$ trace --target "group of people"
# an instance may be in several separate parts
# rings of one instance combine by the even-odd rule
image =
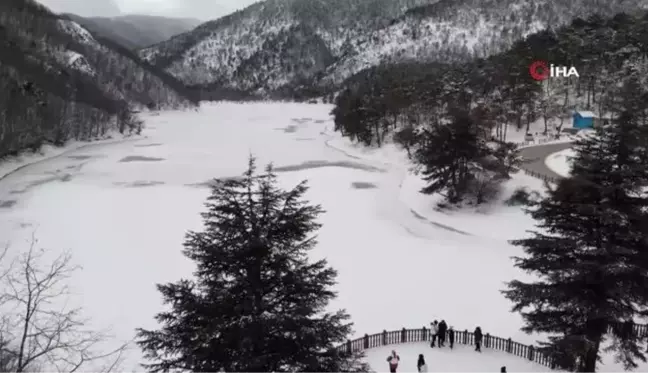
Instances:
[[[449,342],[449,347],[452,349],[454,345],[455,334],[453,326],[448,327],[444,319],[439,322],[434,320],[431,324],[431,347],[435,347],[437,341],[438,339],[438,347],[445,347],[446,336]],[[480,327],[478,325],[473,333],[475,346],[475,351],[481,352],[481,345],[483,337],[483,334]]]
[[[430,331],[431,329],[431,347],[435,347],[438,338],[438,347],[445,347],[445,342],[447,336],[450,348],[452,349],[454,345],[454,329],[451,325],[449,329],[444,319],[440,323],[435,319],[431,324]]]
[[[431,342],[430,347],[435,348],[438,340],[438,347],[445,347],[446,337],[449,343],[449,346],[452,350],[454,346],[455,334],[453,326],[448,327],[444,319],[439,322],[435,320],[429,324],[431,324],[430,330],[431,334]],[[396,373],[400,360],[399,356],[394,349],[391,354],[387,359],[391,373]],[[475,351],[481,352],[481,347],[483,336],[480,326],[477,326],[473,333],[474,337]],[[427,372],[427,367],[424,356],[423,354],[419,354],[417,365],[418,372]],[[506,373],[506,367],[502,367],[500,371],[502,373]]]
[[[391,355],[386,359],[389,363],[390,369],[390,373],[396,373],[397,371],[398,365],[400,361],[400,356],[393,349]],[[424,356],[423,354],[419,354],[417,365],[417,369],[419,373],[425,373],[428,371]],[[506,367],[502,366],[500,369],[500,373],[507,373]]]

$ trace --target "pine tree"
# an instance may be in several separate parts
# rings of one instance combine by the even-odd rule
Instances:
[[[335,282],[336,272],[323,260],[311,262],[306,255],[316,244],[314,233],[321,226],[315,220],[322,211],[320,206],[310,205],[302,198],[308,188],[304,181],[289,191],[280,190],[270,165],[263,174],[256,174],[255,160],[251,157],[248,169],[242,178],[216,182],[206,204],[207,210],[203,215],[205,229],[201,232],[188,232],[183,253],[197,264],[195,278],[157,286],[170,310],[158,314],[155,319],[163,326],[158,330],[138,329],[138,343],[151,363],[144,366],[152,371],[186,370],[195,371],[261,372],[310,371],[355,371],[364,369],[366,365],[357,363],[359,355],[335,347],[348,339],[351,329],[348,316],[343,309],[330,314],[324,308],[336,296],[331,288]]]
[[[539,229],[529,238],[513,241],[514,245],[522,247],[527,256],[515,258],[517,267],[537,276],[539,280],[528,283],[513,280],[503,293],[514,303],[513,310],[522,314],[525,322],[524,331],[549,333],[553,335],[544,347],[562,369],[594,372],[609,328],[637,317],[648,315],[648,234],[646,212],[647,202],[644,189],[648,183],[648,136],[646,127],[638,124],[638,98],[645,97],[635,79],[630,79],[619,94],[619,118],[612,123],[598,129],[595,136],[584,138],[575,144],[576,155],[571,178],[563,179],[531,213]],[[613,333],[611,348],[627,368],[637,367],[636,360],[646,361],[635,336],[631,333]]]
[[[431,194],[445,191],[448,202],[459,203],[469,188],[469,183],[474,176],[472,172],[473,162],[484,155],[484,149],[481,145],[476,124],[468,114],[459,110],[454,110],[452,123],[424,129],[418,137],[421,140],[414,153],[414,161],[420,166],[423,179],[429,184],[420,191],[425,194]]]

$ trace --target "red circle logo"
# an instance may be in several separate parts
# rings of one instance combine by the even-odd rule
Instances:
[[[540,81],[544,80],[548,78],[550,74],[549,70],[548,65],[545,61],[534,61],[529,67],[529,72],[531,76],[534,80]]]

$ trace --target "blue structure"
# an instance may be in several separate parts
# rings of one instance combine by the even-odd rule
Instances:
[[[594,128],[594,120],[596,116],[593,112],[589,111],[576,111],[573,115],[573,127],[579,129],[590,128]]]

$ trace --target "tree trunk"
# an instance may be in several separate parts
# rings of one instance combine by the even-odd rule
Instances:
[[[587,350],[584,353],[583,359],[579,365],[579,372],[596,372],[596,366],[598,354],[603,336],[607,330],[607,323],[603,320],[599,318],[599,319],[588,321],[586,325],[587,329],[586,334],[588,340],[591,344]]]
[[[544,135],[547,135],[548,131],[548,118],[547,114],[545,114],[543,115],[544,125]]]

